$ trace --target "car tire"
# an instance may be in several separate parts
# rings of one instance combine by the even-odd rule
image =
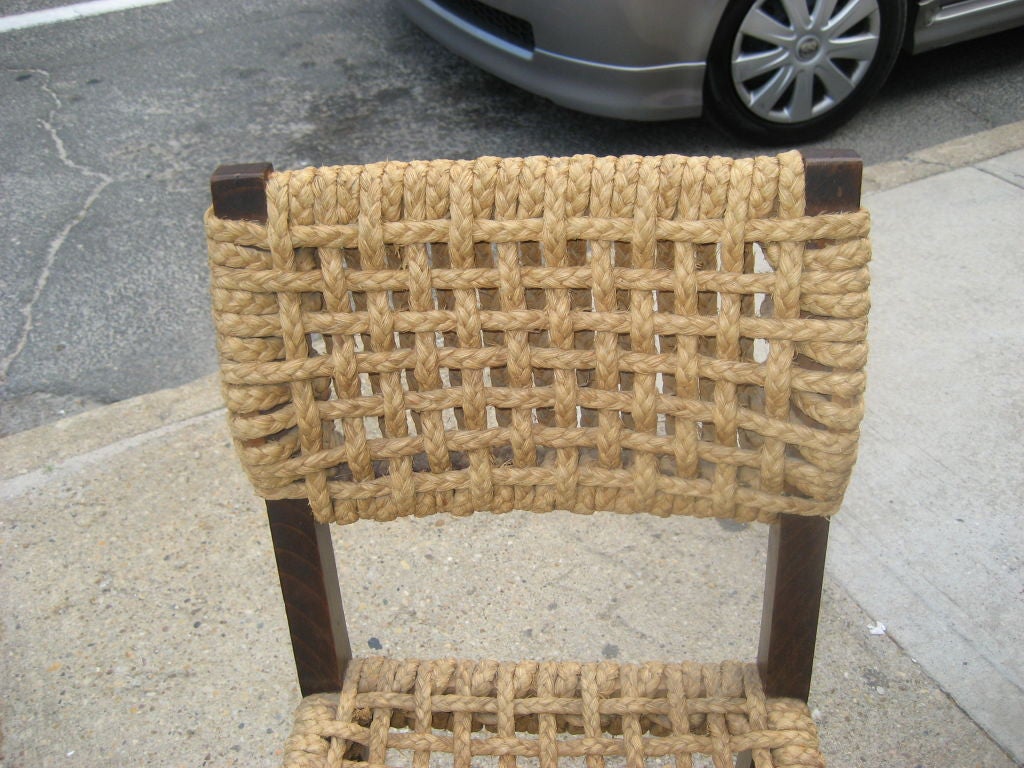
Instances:
[[[757,144],[790,145],[819,139],[847,121],[875,95],[887,78],[901,48],[907,17],[906,0],[736,0],[726,8],[714,37],[707,61],[704,94],[706,112],[715,123],[729,132]]]

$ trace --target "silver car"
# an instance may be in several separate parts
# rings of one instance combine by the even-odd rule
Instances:
[[[655,120],[696,117],[706,110],[715,122],[739,136],[758,143],[796,143],[820,137],[849,119],[883,85],[901,48],[915,53],[1024,24],[1024,0],[485,0],[397,0],[410,19],[445,46],[501,78],[571,108],[598,115],[637,120]]]

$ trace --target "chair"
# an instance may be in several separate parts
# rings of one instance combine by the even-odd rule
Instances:
[[[286,750],[285,765],[372,768],[394,763],[403,749],[415,768],[449,760],[458,768],[479,764],[556,766],[573,757],[591,768],[665,758],[690,767],[696,755],[710,756],[714,765],[822,766],[817,733],[807,706],[829,520],[838,509],[854,462],[864,385],[869,247],[867,214],[859,209],[861,162],[854,154],[794,152],[752,159],[665,157],[480,159],[335,167],[274,173],[269,165],[222,166],[215,172],[206,223],[223,390],[240,461],[267,507],[303,699]],[[760,647],[756,663],[479,662],[351,657],[327,524],[509,510],[639,513],[706,516],[771,525]]]

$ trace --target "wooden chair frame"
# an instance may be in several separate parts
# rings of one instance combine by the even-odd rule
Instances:
[[[352,652],[348,637],[330,532],[327,524],[316,523],[306,500],[266,501],[270,527],[302,696],[340,690]],[[829,526],[829,518],[782,514],[770,528],[761,631],[757,661],[766,696],[807,699],[810,688]],[[806,151],[804,155],[806,180],[806,214],[855,212],[860,206],[862,162],[855,153],[843,151]],[[221,218],[267,222],[265,186],[273,167],[263,164],[219,166],[211,180],[214,214]]]

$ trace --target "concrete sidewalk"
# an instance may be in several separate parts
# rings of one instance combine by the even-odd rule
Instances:
[[[1024,759],[1024,545],[1018,502],[1024,493],[1021,366],[1022,240],[1017,228],[1024,212],[1024,122],[868,170],[866,203],[875,219],[871,379],[861,458],[845,507],[833,528],[812,706],[820,716],[825,751],[833,766],[1013,766]],[[231,452],[215,381],[211,378],[94,410],[0,441],[0,612],[0,766],[267,766],[276,764],[298,695],[265,520]],[[755,650],[766,532],[759,526],[732,532],[711,521],[595,516],[564,525],[564,515],[512,515],[455,520],[440,517],[337,529],[335,541],[354,648],[395,654],[512,658],[750,658]]]

